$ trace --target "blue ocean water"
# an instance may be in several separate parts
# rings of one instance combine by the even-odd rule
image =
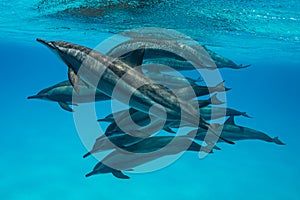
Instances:
[[[299,142],[300,106],[299,86],[300,64],[300,5],[299,1],[230,1],[226,2],[216,1],[112,1],[106,6],[104,1],[29,1],[2,1],[0,17],[0,53],[2,61],[0,79],[2,113],[0,130],[1,134],[0,197],[5,200],[42,199],[211,199],[283,199],[296,200],[300,199],[300,177]],[[77,133],[72,114],[64,111],[55,103],[42,101],[26,100],[27,96],[34,94],[44,88],[67,79],[67,68],[54,54],[36,42],[35,38],[40,37],[51,40],[64,40],[92,47],[115,33],[129,28],[155,26],[175,29],[184,33],[204,44],[209,44],[211,49],[239,63],[252,64],[250,68],[240,70],[220,69],[227,86],[233,89],[227,93],[227,106],[248,112],[253,118],[237,118],[238,124],[266,132],[272,137],[277,136],[287,144],[283,146],[259,141],[240,141],[234,145],[220,144],[221,150],[199,161],[197,153],[186,153],[173,164],[159,171],[143,174],[130,174],[131,180],[120,180],[108,174],[85,178],[85,174],[90,171],[97,161],[92,158],[83,159],[82,155],[87,151],[81,142]],[[105,104],[99,103],[105,114]]]

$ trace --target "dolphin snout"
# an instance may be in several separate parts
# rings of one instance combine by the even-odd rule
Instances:
[[[32,95],[34,96],[28,96],[27,99],[36,99],[41,97],[37,95]]]
[[[38,38],[35,40],[43,44],[52,49],[55,49],[56,48],[54,44],[51,42],[49,42],[40,38]]]

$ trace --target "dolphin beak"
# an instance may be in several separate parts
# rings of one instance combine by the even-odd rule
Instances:
[[[40,98],[40,96],[36,95],[32,95],[34,96],[28,96],[27,99],[33,99]]]
[[[45,45],[51,49],[56,49],[55,45],[51,42],[49,42],[40,38],[37,38],[36,41],[41,43]]]

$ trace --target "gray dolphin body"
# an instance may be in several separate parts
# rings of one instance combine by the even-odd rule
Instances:
[[[178,98],[170,91],[158,84],[154,84],[152,80],[139,71],[118,59],[107,56],[86,47],[66,42],[58,41],[47,42],[41,39],[36,40],[44,44],[57,54],[68,66],[69,70],[69,79],[77,92],[78,92],[78,84],[79,80],[82,80],[88,84],[96,88],[101,92],[110,97],[120,79],[123,79],[122,83],[118,85],[118,93],[114,98],[127,104],[129,102],[124,102],[124,98],[131,96],[130,106],[145,113],[149,113],[149,108],[153,107],[152,112],[156,117],[162,117],[162,113],[167,113],[168,120],[184,120],[194,126],[200,126],[208,128],[207,124],[201,117],[201,123],[197,120],[198,110],[187,102],[185,102]],[[139,62],[140,65],[144,56],[142,51],[140,58],[136,58]],[[76,74],[79,72],[79,67],[81,71],[80,77]],[[99,76],[101,78],[98,85]],[[181,113],[185,114],[181,117]]]
[[[232,141],[247,140],[263,140],[263,141],[275,143],[279,145],[283,145],[285,144],[276,137],[272,138],[266,134],[260,131],[259,131],[249,128],[236,125],[234,121],[234,116],[230,116],[224,124],[221,134],[222,137]],[[207,132],[204,130],[200,130],[200,128],[195,138],[199,140],[204,140],[204,136],[205,137]],[[212,126],[216,129],[220,129],[223,127],[218,124],[212,124]],[[222,142],[222,138],[221,140],[220,138],[218,142]]]
[[[249,67],[250,65],[245,66],[241,65],[238,65],[229,59],[220,55],[204,46],[187,45],[183,43],[178,42],[175,40],[166,40],[147,38],[136,38],[136,39],[127,41],[120,44],[110,50],[107,54],[113,57],[117,57],[124,52],[132,51],[136,49],[141,46],[145,46],[144,64],[151,64],[155,63],[165,65],[179,71],[190,70],[195,70],[195,67],[190,63],[194,61],[185,59],[192,58],[197,55],[200,59],[205,61],[202,63],[193,63],[197,66],[211,69],[218,68],[228,68],[239,69]],[[153,71],[152,66],[143,66],[144,69],[151,71]],[[169,71],[169,69],[161,67],[159,71]]]
[[[135,38],[134,40],[130,40],[122,43],[116,46],[110,50],[107,54],[112,57],[118,57],[125,52],[129,52],[139,48],[144,45],[145,51],[144,59],[162,58],[166,57],[168,58],[172,58],[178,61],[187,61],[191,62],[196,66],[200,68],[216,69],[216,65],[210,56],[204,48],[200,46],[191,45],[175,40],[167,40],[156,38]],[[179,69],[174,65],[169,65],[167,66],[172,67],[176,70],[192,70],[183,68],[178,65]],[[195,68],[191,65],[193,70]]]
[[[205,46],[203,46],[207,52],[212,58],[218,68],[225,68],[240,69],[250,67],[250,65],[239,65],[235,63],[231,60],[225,57],[220,55],[213,51],[209,49]]]
[[[170,136],[159,136],[147,138],[139,142],[124,148],[123,150],[116,150],[111,153],[95,166],[92,172],[89,173],[85,176],[87,177],[98,174],[111,173],[117,178],[128,179],[128,176],[124,175],[122,171],[129,171],[136,167],[146,163],[157,159],[161,157],[180,153],[186,149],[186,145],[189,145],[187,151],[204,151],[208,153],[213,152],[209,149],[203,148],[202,146],[194,142],[190,143],[190,138],[185,136],[180,136],[176,137]],[[147,156],[143,155],[147,152]],[[133,153],[128,153],[128,151],[131,152]],[[125,152],[122,151],[125,150]]]
[[[245,116],[243,117],[252,118],[245,112],[241,112],[237,110],[229,108],[219,107],[206,106],[207,107],[204,107],[200,108],[200,115],[206,120],[217,119],[223,117],[225,113],[225,116]],[[214,111],[213,115],[212,116],[213,109]]]
[[[65,110],[72,112],[74,110],[69,106],[71,105],[81,103],[86,103],[90,102],[94,99],[96,101],[104,101],[112,99],[108,96],[92,88],[90,88],[83,84],[80,84],[79,87],[80,92],[79,94],[75,93],[73,87],[70,83],[69,81],[64,81],[44,89],[40,91],[37,95],[29,96],[28,99],[40,99],[52,101],[56,102]],[[73,100],[73,94],[75,98]]]

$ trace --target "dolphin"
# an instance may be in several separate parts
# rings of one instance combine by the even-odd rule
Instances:
[[[208,153],[212,153],[212,151],[194,142],[190,143],[190,138],[186,136],[179,136],[175,137],[169,136],[159,136],[147,138],[137,143],[127,147],[123,150],[115,150],[108,155],[94,167],[93,171],[87,174],[86,177],[98,174],[111,173],[117,178],[126,179],[130,178],[126,175],[124,175],[122,171],[132,171],[133,168],[165,156],[176,154],[180,153],[186,149],[186,145],[191,144],[187,150],[188,151],[205,151]],[[147,156],[143,155],[147,152]],[[169,145],[165,148],[162,148],[167,145]],[[129,151],[133,154],[127,152]]]
[[[191,58],[194,56],[199,56],[199,60],[203,60],[206,62],[200,63],[195,63],[198,67],[202,67],[210,69],[221,68],[228,68],[237,69],[246,68],[251,65],[242,66],[244,65],[238,65],[229,59],[220,55],[213,51],[209,49],[204,45],[194,46],[196,45],[188,45],[184,43],[179,42],[176,40],[170,40],[155,38],[137,38],[124,42],[116,46],[106,54],[113,57],[117,57],[124,52],[133,51],[141,46],[145,46],[144,64],[160,64],[165,65],[179,71],[190,70],[195,70],[195,67],[191,64],[194,60],[187,60],[184,58]],[[152,65],[147,65],[142,68],[152,71]],[[169,69],[161,67],[159,71],[169,71]],[[182,49],[178,48],[182,47]],[[208,65],[208,67],[204,65]],[[157,69],[154,70],[157,71]]]
[[[219,124],[212,124],[215,130],[216,129],[222,129],[221,136],[223,138],[225,138],[232,141],[247,140],[262,140],[267,142],[271,142],[280,145],[286,145],[277,137],[272,138],[266,134],[260,131],[259,131],[249,128],[236,125],[234,120],[234,116],[230,116],[226,121],[223,126]],[[199,140],[203,140],[206,135],[206,130],[203,130],[199,129],[195,139]],[[222,142],[222,138],[221,140],[220,138],[218,142]]]
[[[101,92],[110,97],[112,97],[112,93],[116,85],[121,78],[123,79],[122,84],[119,84],[118,93],[115,98],[121,102],[128,103],[124,99],[124,95],[132,94],[131,97],[130,106],[143,112],[148,113],[151,107],[155,109],[151,109],[154,115],[158,117],[162,117],[162,113],[167,113],[167,120],[183,120],[194,126],[201,126],[208,129],[209,125],[200,117],[201,122],[199,125],[199,121],[195,120],[198,113],[197,109],[188,102],[183,101],[175,96],[174,94],[158,84],[154,84],[152,80],[147,77],[141,72],[117,58],[112,58],[106,55],[104,55],[89,48],[67,42],[59,41],[54,41],[48,42],[38,38],[37,41],[45,45],[57,54],[67,65],[69,70],[68,77],[76,92],[79,92],[78,84],[79,80],[83,80],[87,84],[96,88]],[[142,64],[144,49],[143,47],[140,51],[136,51],[135,54],[137,62],[137,66]],[[82,73],[80,77],[77,74],[80,68],[82,69]],[[99,76],[101,78],[99,84],[98,83]],[[185,114],[181,117],[180,113]],[[122,76],[126,74],[125,78]]]
[[[126,175],[120,170],[115,169],[110,167],[106,165],[101,162],[97,163],[92,172],[89,173],[84,176],[89,177],[93,175],[100,174],[111,173],[116,177],[120,179],[129,179],[130,177]]]
[[[74,104],[76,105],[79,103],[87,103],[91,101],[91,99],[94,99],[96,101],[104,101],[112,99],[108,96],[98,91],[96,91],[92,88],[88,87],[84,84],[82,83],[81,82],[79,86],[80,94],[72,92],[74,91],[73,87],[70,83],[69,81],[64,81],[47,88],[42,90],[35,95],[27,97],[29,99],[40,99],[52,101],[56,102],[65,110],[73,113],[73,109],[69,106]],[[73,95],[77,97],[73,99]],[[94,98],[91,97],[93,97],[94,94]]]
[[[136,39],[126,41],[116,46],[109,51],[108,51],[106,55],[117,58],[125,52],[129,52],[139,48],[144,45],[145,49],[144,59],[146,60],[152,58],[159,57],[163,57],[174,58],[177,60],[188,61],[200,68],[213,69],[217,68],[214,62],[204,48],[200,46],[191,45],[175,40],[168,40],[157,38],[134,38]],[[172,67],[176,70],[187,70],[181,68],[178,69],[171,65],[167,66]],[[194,67],[191,68],[195,69]]]
[[[206,106],[201,108],[200,109],[200,115],[206,120],[218,119],[218,118],[229,116],[243,116],[249,118],[253,118],[250,116],[245,112],[241,112],[237,110],[230,108],[218,107]],[[113,122],[114,120],[114,116],[121,118],[126,112],[127,114],[127,110],[123,110],[110,114],[103,118],[96,121],[101,122]],[[137,111],[135,109],[131,108],[129,109],[129,113]],[[213,116],[211,115],[213,108],[214,110],[214,114]],[[225,116],[224,115],[225,112]]]
[[[206,120],[217,119],[222,117],[229,116],[245,116],[243,117],[252,118],[245,112],[241,112],[237,110],[231,108],[219,107],[205,106],[200,108],[200,115]],[[214,110],[214,115],[212,115],[212,110]],[[225,112],[225,116],[224,115]]]
[[[251,66],[252,65],[243,65],[241,64],[239,65],[235,63],[229,59],[220,55],[213,51],[209,49],[204,45],[203,46],[203,47],[212,58],[213,59],[215,63],[218,68],[227,68],[238,69],[247,68]]]
[[[196,68],[188,61],[176,56],[174,56],[168,53],[163,52],[165,51],[159,52],[159,49],[156,53],[152,52],[150,54],[154,57],[145,58],[144,63],[145,64],[152,64],[154,63],[163,65],[168,66],[180,71],[193,70]],[[235,63],[231,60],[218,54],[215,52],[209,49],[205,46],[203,46],[203,47],[212,59],[218,68],[223,68],[240,69],[247,68],[251,66],[252,65],[243,65],[241,64],[239,65]],[[153,69],[153,66],[149,65],[150,66],[146,65],[142,67],[149,71],[156,71],[156,69]],[[170,71],[166,68],[163,67],[159,70],[164,71]]]

